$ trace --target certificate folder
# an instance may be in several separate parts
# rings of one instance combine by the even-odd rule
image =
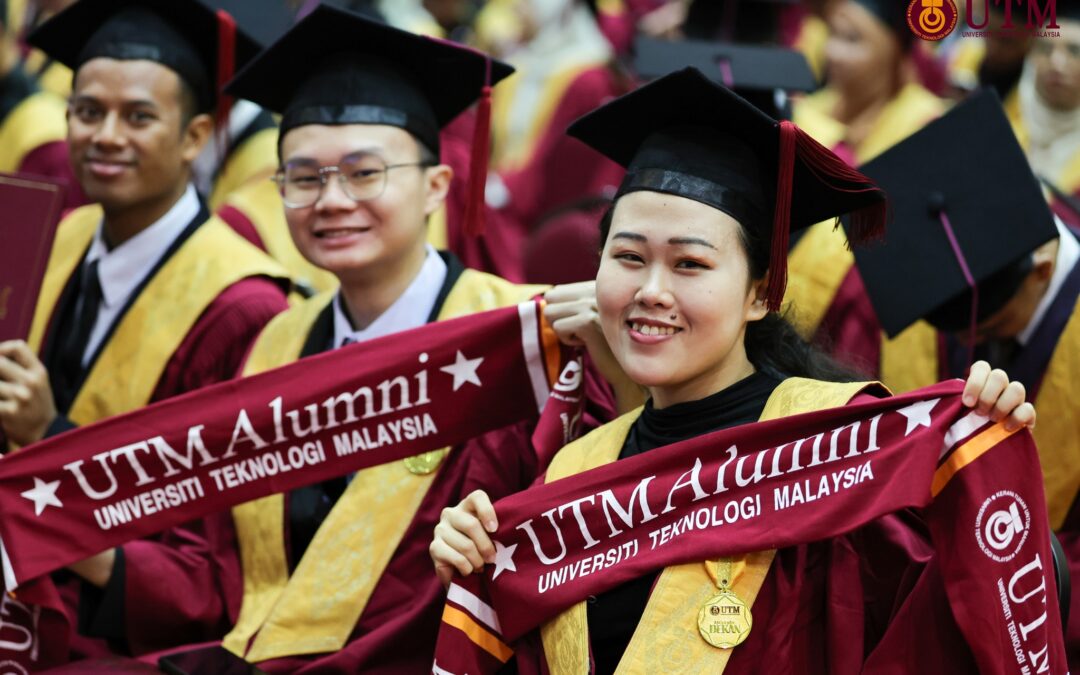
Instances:
[[[65,188],[62,183],[44,178],[22,174],[0,174],[0,341],[28,338],[38,296],[49,258],[57,226],[62,214]]]

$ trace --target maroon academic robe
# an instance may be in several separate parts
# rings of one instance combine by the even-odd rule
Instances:
[[[335,653],[284,658],[258,663],[258,667],[268,672],[421,673],[431,668],[445,593],[433,571],[428,548],[443,507],[456,504],[476,488],[485,490],[495,499],[523,489],[535,480],[538,470],[530,442],[531,424],[522,423],[480,436],[454,449],[448,456],[388,564],[344,648]],[[124,546],[127,568],[124,591],[123,632],[134,653],[146,653],[178,645],[222,638],[237,620],[243,595],[243,581],[232,514],[223,512],[205,520],[197,536],[190,530],[180,540],[171,532],[163,542],[141,541]],[[608,385],[586,361],[584,429],[588,430],[614,417],[614,402]],[[308,355],[327,349],[332,338],[332,315],[327,311],[316,321],[303,354]],[[460,273],[460,262],[451,260],[448,284]]]

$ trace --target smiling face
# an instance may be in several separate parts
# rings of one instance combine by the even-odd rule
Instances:
[[[687,198],[640,190],[619,198],[597,276],[597,300],[603,332],[619,363],[633,381],[648,388],[657,407],[703,398],[754,372],[744,349],[746,323],[766,316],[765,304],[756,299],[764,296],[765,280],[751,280],[749,261],[740,237],[741,226],[728,214]]]
[[[188,182],[191,164],[208,139],[212,123],[208,116],[185,114],[184,93],[179,76],[172,70],[153,61],[94,58],[78,68],[68,111],[68,146],[75,174],[89,199],[102,204],[107,214],[138,209],[163,213],[180,197]]]
[[[411,166],[392,169],[387,172],[385,188],[377,198],[357,202],[345,194],[336,174],[331,174],[317,201],[309,207],[285,209],[285,213],[293,239],[301,253],[312,263],[333,273],[344,282],[350,279],[371,279],[423,259],[427,231],[425,219],[443,203],[453,171],[443,164],[435,167]],[[410,164],[420,161],[420,148],[413,136],[403,129],[389,126],[356,124],[339,126],[305,125],[289,130],[281,141],[281,164],[304,162],[319,166],[337,166],[344,157],[365,153],[380,158],[385,165]]]

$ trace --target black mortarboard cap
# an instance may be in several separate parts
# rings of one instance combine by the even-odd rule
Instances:
[[[786,283],[786,258],[790,232],[845,213],[853,213],[855,244],[880,232],[884,225],[886,198],[879,188],[788,121],[777,122],[728,89],[713,82],[695,68],[687,68],[657,80],[623,96],[576,121],[567,132],[628,169],[618,195],[640,190],[668,193],[693,199],[729,214],[765,242],[770,273],[768,302],[771,309],[778,309]]]
[[[161,64],[176,72],[194,90],[200,111],[208,111],[215,106],[220,85],[232,74],[235,65],[244,63],[258,52],[259,46],[225,14],[216,12],[197,0],[79,0],[36,29],[29,37],[28,42],[75,71],[87,61],[100,57],[128,60],[150,60]]]
[[[339,8],[320,5],[244,68],[225,89],[230,93],[281,114],[281,136],[299,125],[380,124],[404,128],[435,153],[439,152],[439,130],[480,99],[480,106],[475,129],[464,229],[474,233],[482,230],[483,195],[488,155],[491,86],[513,73],[513,68],[480,52],[453,43],[407,32]]]
[[[817,83],[805,57],[801,52],[779,47],[747,45],[701,40],[670,41],[643,36],[634,41],[634,69],[641,78],[651,80],[688,67],[696,68],[716,82],[729,88],[771,116],[777,117],[782,113],[777,104],[777,92],[810,92],[817,88]]]
[[[984,89],[863,167],[863,171],[889,192],[895,214],[885,243],[855,252],[856,263],[882,326],[890,337],[924,317],[943,330],[958,331],[970,326],[972,297],[969,284],[942,220],[943,213],[978,289],[977,322],[999,310],[1015,293],[1030,267],[1031,251],[1058,235],[1039,183],[1031,171],[995,92]]]
[[[282,114],[281,133],[302,124],[385,124],[406,129],[433,150],[437,152],[439,130],[479,99],[486,84],[487,67],[491,67],[491,85],[513,73],[512,68],[473,50],[439,40],[407,32],[342,9],[320,5],[241,71],[226,88],[233,95],[255,102],[272,111]]]

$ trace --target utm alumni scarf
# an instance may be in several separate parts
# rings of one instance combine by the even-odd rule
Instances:
[[[49,659],[66,649],[57,637],[66,627],[47,573],[112,547],[251,500],[463,442],[478,435],[550,411],[539,420],[533,443],[560,444],[582,396],[566,384],[580,385],[580,360],[570,360],[558,381],[560,348],[550,343],[537,299],[510,307],[433,324],[315,356],[249,378],[221,383],[53,437],[0,460],[0,553],[8,599],[0,608],[0,664],[13,659],[31,669],[50,665],[33,645],[50,642]],[[560,385],[552,405],[546,406],[552,383]],[[541,457],[551,458],[552,448],[536,447]],[[18,639],[5,640],[6,631],[16,631]],[[33,637],[22,640],[24,627]]]
[[[1067,672],[1038,456],[1029,432],[1011,434],[960,405],[961,384],[949,382],[898,397],[724,430],[619,461],[513,495],[497,503],[496,561],[481,574],[456,580],[451,586],[436,653],[434,673],[492,673],[513,655],[509,644],[575,603],[650,572],[673,565],[796,545],[841,535],[892,511],[923,506],[953,612],[982,673]]]

